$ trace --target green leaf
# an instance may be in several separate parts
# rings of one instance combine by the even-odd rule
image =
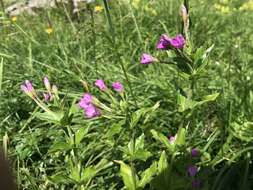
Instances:
[[[144,188],[148,183],[150,183],[154,176],[155,174],[156,176],[157,170],[157,162],[154,162],[150,167],[143,172],[142,171],[141,178],[141,179],[139,183],[138,187]]]
[[[114,161],[119,164],[120,164],[120,173],[123,179],[124,184],[128,190],[137,190],[138,176],[134,173],[136,172],[132,170],[132,168],[123,162],[121,161]]]
[[[96,164],[95,168],[98,172],[107,168],[113,165],[113,162],[110,162],[106,159],[102,159],[99,161],[100,162]]]
[[[158,173],[161,173],[168,168],[168,164],[165,151],[163,151],[160,157],[158,164]]]
[[[177,100],[179,108],[178,109],[179,112],[183,112],[187,110],[191,110],[198,106],[203,105],[205,103],[206,103],[216,100],[216,99],[219,95],[219,93],[217,93],[209,95],[203,97],[201,101],[195,101],[184,96],[179,93],[178,92],[178,96]]]
[[[252,142],[253,140],[253,122],[246,122],[239,124],[241,123],[234,122],[232,123],[231,124],[229,130],[230,134],[231,132],[233,136],[241,140],[242,141],[248,142]]]
[[[208,62],[207,60],[210,54],[214,47],[214,45],[211,46],[206,50],[203,49],[203,47],[199,48],[196,52],[194,56],[194,65],[197,71],[198,72],[202,71],[204,69]]]
[[[66,176],[64,172],[59,172],[61,173],[57,173],[49,177],[49,180],[54,183],[58,184],[62,183],[60,184],[67,184],[72,182],[74,182],[67,177],[69,176]]]
[[[135,149],[137,150],[145,148],[144,147],[144,141],[145,135],[143,134],[137,138],[135,142]]]
[[[180,146],[184,146],[185,144],[186,131],[185,128],[179,128],[178,133],[177,131],[177,136],[175,141],[175,145]]]
[[[158,169],[157,167],[158,173],[158,175],[153,179],[151,183],[153,187],[157,190],[166,190],[170,189],[170,182],[169,169],[169,165],[167,160],[165,151],[163,151],[160,157],[158,164]]]
[[[106,135],[108,138],[113,138],[113,136],[119,134],[121,131],[123,123],[121,122],[119,123],[115,123],[111,126]]]
[[[86,168],[82,171],[81,180],[82,182],[86,183],[94,177],[95,177],[98,171],[94,168],[94,167],[90,166]]]
[[[72,102],[72,104],[69,110],[69,115],[73,114],[78,113],[80,109],[78,105],[76,104],[76,100],[75,98]]]
[[[170,143],[168,137],[167,137],[161,133],[158,132],[152,129],[151,132],[153,136],[153,138],[157,139],[156,140],[161,142],[170,152],[174,152],[174,146],[171,144]]]
[[[44,113],[39,112],[35,113],[35,117],[40,118],[38,119],[42,120],[49,122],[56,123],[58,124],[61,121],[64,116],[64,113],[61,111],[57,111],[59,112],[42,112]]]
[[[179,93],[178,94],[177,98],[178,106],[179,106],[178,109],[179,112],[183,112],[187,110],[192,109],[194,106],[195,108],[196,102],[197,101],[194,101],[184,96]]]
[[[135,152],[133,156],[133,160],[140,160],[145,161],[152,155],[149,151],[145,150],[139,150],[135,151]]]
[[[68,143],[64,142],[57,142],[51,146],[48,152],[51,153],[56,152],[60,151],[58,152],[67,151],[73,147]]]
[[[72,161],[70,161],[70,171],[69,178],[70,178],[75,181],[78,182],[80,182],[81,177],[80,179],[80,172],[79,174],[80,170],[80,165],[79,164],[77,165],[73,165]]]
[[[89,127],[83,127],[79,129],[75,134],[75,144],[78,145],[79,145],[81,141],[85,138],[85,135],[87,135],[89,131]]]
[[[203,103],[212,101],[216,100],[219,95],[219,93],[215,93],[215,94],[208,95],[203,97],[202,100]]]

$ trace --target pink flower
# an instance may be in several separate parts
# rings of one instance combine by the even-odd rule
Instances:
[[[100,112],[97,107],[93,104],[92,105],[92,100],[93,98],[91,94],[87,93],[85,93],[79,102],[79,106],[83,109],[84,109],[86,117],[88,118],[92,118],[100,116],[101,113]]]
[[[97,80],[96,80],[95,84],[100,90],[104,91],[108,88],[107,87],[104,82],[103,80],[99,79]]]
[[[96,108],[97,107],[92,104],[89,104],[85,109],[85,114],[87,118],[92,118],[100,116],[100,111]]]
[[[169,135],[168,137],[169,141],[169,142],[173,144],[175,142],[176,138],[176,136]]]
[[[124,89],[122,84],[119,82],[117,81],[113,83],[112,86],[115,91],[119,92],[123,92]]]
[[[171,39],[165,34],[163,34],[160,38],[158,42],[156,47],[158,48],[156,49],[164,50],[168,49],[170,45],[170,41]]]
[[[35,95],[35,91],[32,84],[29,80],[26,80],[24,84],[21,85],[21,90],[26,94],[32,97],[33,96]]]
[[[139,63],[144,64],[149,64],[154,62],[158,60],[152,56],[148,54],[144,53],[141,58],[141,62]]]
[[[92,95],[88,94],[90,93],[85,93],[82,98],[79,102],[79,106],[84,109],[85,109],[91,104],[92,100]]]
[[[182,49],[183,48],[185,44],[185,40],[183,36],[184,35],[179,34],[174,38],[170,39],[170,45],[175,48],[178,49]]]
[[[34,90],[32,83],[28,80],[26,80],[25,83],[26,86],[28,91],[31,92],[35,91]]]

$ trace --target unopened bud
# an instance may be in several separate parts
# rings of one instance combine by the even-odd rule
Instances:
[[[52,92],[57,99],[59,99],[58,93],[58,89],[56,85],[53,85],[52,88]]]
[[[180,13],[182,17],[184,23],[186,23],[188,19],[188,11],[184,4],[181,5]]]
[[[51,90],[51,86],[48,78],[46,77],[45,76],[43,81],[45,86],[45,87],[49,93]]]

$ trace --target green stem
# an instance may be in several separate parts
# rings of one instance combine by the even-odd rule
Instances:
[[[107,1],[108,0],[103,0],[104,5],[106,12],[106,16],[108,21],[111,34],[112,38],[112,41],[114,45],[115,43],[115,32],[112,21],[110,13],[109,8]]]
[[[103,0],[105,8],[108,21],[110,28],[111,34],[114,50],[116,54],[116,56],[120,59],[121,57],[121,56],[118,52],[117,48],[115,32],[114,26],[110,15],[109,7],[107,1],[108,0]],[[130,90],[131,95],[134,101],[135,106],[137,109],[137,103],[136,98],[133,92],[132,86],[128,76],[127,73],[126,69],[123,63],[122,64],[122,60],[119,60],[120,64],[122,70],[127,84]]]
[[[130,12],[134,22],[138,35],[139,40],[142,44],[143,41],[139,27],[135,16],[134,13],[132,6],[132,4],[130,0],[129,3]]]
[[[96,59],[96,37],[95,24],[94,13],[93,9],[89,7],[91,18],[91,26],[92,30],[93,44],[93,59],[95,66],[95,70],[97,78],[98,76],[97,62]]]
[[[169,172],[168,176],[171,176],[172,169],[174,161],[176,154],[174,153],[171,157],[169,168],[169,171],[168,174]],[[169,186],[171,190],[175,189],[174,188],[172,180],[172,177],[170,177],[169,180]]]
[[[3,0],[0,0],[0,2],[3,13],[5,13],[5,5]]]

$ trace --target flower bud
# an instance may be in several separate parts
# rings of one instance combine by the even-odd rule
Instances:
[[[52,91],[51,90],[51,86],[48,78],[46,77],[44,77],[43,81],[46,89],[47,89],[48,92]]]

